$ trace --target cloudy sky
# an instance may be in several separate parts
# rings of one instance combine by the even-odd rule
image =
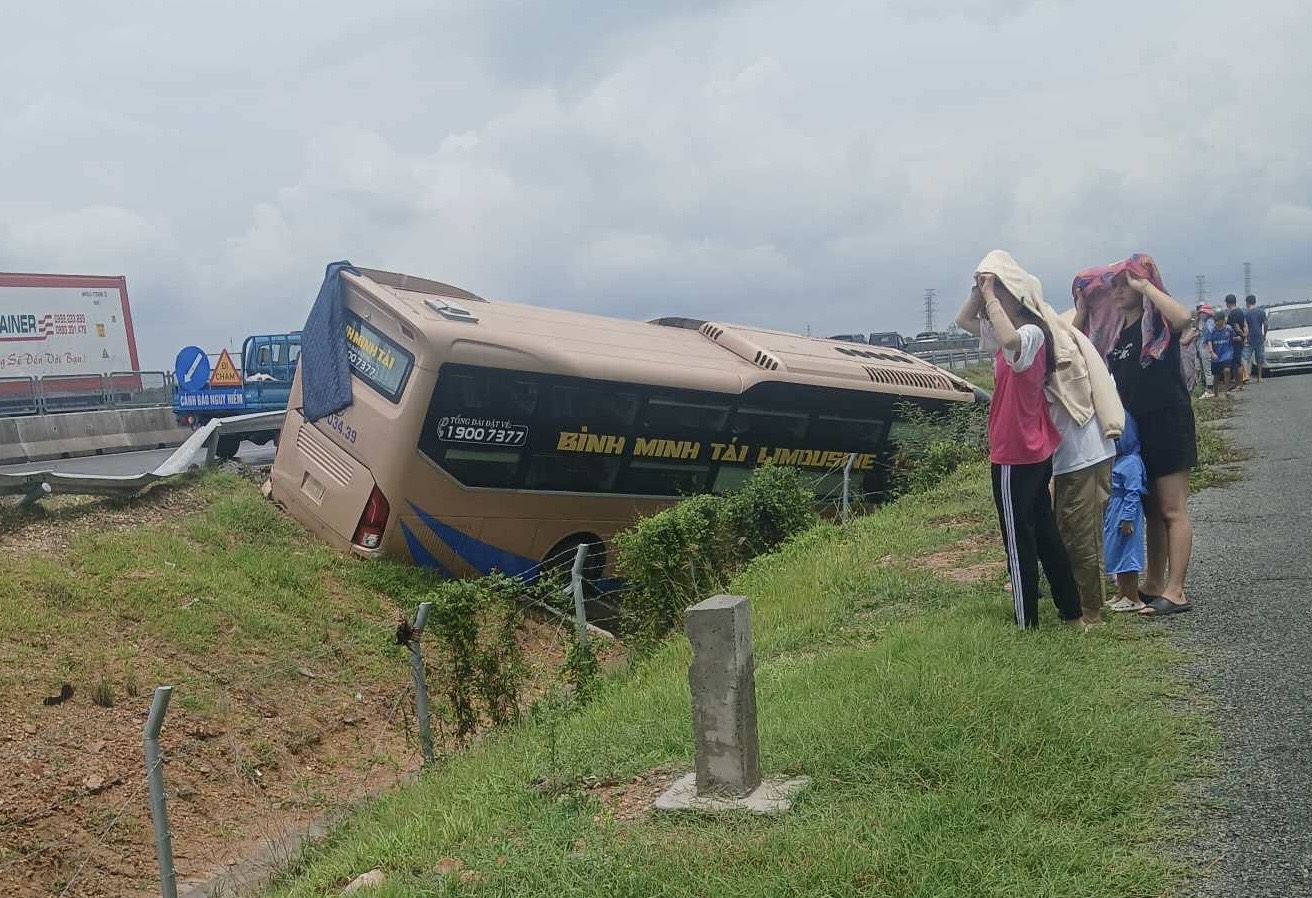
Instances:
[[[144,364],[164,368],[187,341],[213,348],[249,333],[300,326],[328,262],[339,258],[453,282],[484,295],[634,317],[680,314],[816,332],[921,329],[923,289],[938,289],[941,324],[953,314],[975,263],[989,248],[1006,247],[1040,276],[1053,303],[1067,305],[1073,271],[1142,250],[1157,256],[1172,292],[1191,298],[1202,273],[1213,297],[1242,288],[1242,262],[1253,262],[1255,291],[1266,301],[1312,295],[1312,9],[1302,0],[1086,0],[646,1],[639,11],[598,0],[484,0],[480,2],[227,0],[203,5],[149,0],[121,3],[5,3],[0,66],[0,270],[127,274]]]

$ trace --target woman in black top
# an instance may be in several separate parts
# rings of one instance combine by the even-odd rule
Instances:
[[[1189,471],[1197,462],[1195,421],[1182,370],[1180,335],[1189,322],[1190,311],[1159,287],[1127,270],[1118,273],[1111,283],[1110,300],[1121,313],[1121,330],[1106,358],[1124,405],[1138,424],[1142,456],[1151,487],[1145,503],[1147,550],[1147,569],[1140,595],[1145,607],[1140,614],[1170,614],[1191,610],[1183,589],[1192,549],[1192,528],[1187,509]],[[1158,312],[1170,333],[1166,347],[1157,358],[1143,355],[1143,317],[1150,306]],[[1083,326],[1088,314],[1077,294],[1076,326]]]

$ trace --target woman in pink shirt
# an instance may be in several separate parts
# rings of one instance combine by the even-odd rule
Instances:
[[[978,272],[976,284],[957,317],[957,324],[981,338],[981,347],[996,346],[994,391],[989,411],[988,429],[994,498],[1008,557],[1016,623],[1022,627],[1038,627],[1038,567],[1041,562],[1053,593],[1053,599],[1062,621],[1073,623],[1081,619],[1081,603],[1066,550],[1059,534],[1048,487],[1052,476],[1052,455],[1062,439],[1050,416],[1044,386],[1055,365],[1051,337],[1042,319],[1025,307],[992,273]]]

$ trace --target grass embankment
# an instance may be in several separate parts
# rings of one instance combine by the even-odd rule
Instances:
[[[245,855],[256,837],[275,837],[361,795],[377,794],[417,761],[401,720],[409,672],[403,654],[389,639],[391,625],[434,581],[414,567],[358,564],[316,542],[263,498],[254,483],[219,473],[153,490],[141,499],[123,502],[60,498],[28,512],[0,505],[0,867],[5,870],[5,894],[20,898],[61,894],[73,876],[79,881],[67,894],[133,895],[151,891],[154,865],[149,813],[142,787],[141,727],[154,685],[168,683],[176,688],[163,731],[174,843],[182,878],[207,876],[225,862]],[[66,682],[74,691],[66,702],[44,705]]]
[[[6,577],[0,581],[0,638],[9,662],[0,671],[0,689],[7,689],[41,669],[85,687],[102,679],[121,696],[131,687],[173,682],[181,708],[213,712],[229,690],[205,670],[222,672],[222,679],[257,689],[281,681],[305,684],[300,669],[319,669],[349,686],[354,680],[404,668],[404,660],[380,638],[379,623],[394,618],[402,602],[412,602],[435,582],[422,571],[398,565],[360,565],[309,538],[296,523],[276,512],[252,484],[218,472],[183,488],[166,486],[141,502],[108,503],[122,509],[123,526],[115,526],[113,512],[86,511],[86,505],[22,515],[10,508],[0,540],[5,550]]]
[[[1198,721],[1167,709],[1177,691],[1172,652],[1158,630],[1138,620],[1119,620],[1086,635],[1059,627],[1049,605],[1039,632],[1018,632],[1011,622],[985,466],[975,463],[930,493],[909,497],[845,528],[823,524],[741,572],[732,589],[752,599],[763,763],[769,774],[809,774],[813,784],[792,812],[778,819],[672,817],[633,813],[692,758],[686,640],[674,638],[579,713],[533,719],[451,759],[416,784],[372,804],[307,853],[275,895],[328,895],[372,867],[387,874],[378,893],[396,898],[462,892],[502,895],[646,896],[650,895],[1149,896],[1168,890],[1176,873],[1167,857],[1142,840],[1164,834],[1179,779],[1201,737]]]

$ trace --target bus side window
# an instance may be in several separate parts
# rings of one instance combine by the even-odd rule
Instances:
[[[653,395],[647,402],[643,423],[645,430],[653,434],[687,431],[712,434],[717,439],[721,438],[730,412],[730,405],[677,400]]]
[[[598,386],[556,383],[551,385],[547,391],[543,408],[539,412],[541,416],[580,426],[586,426],[594,432],[613,432],[618,429],[628,430],[634,423],[639,405],[639,398],[637,392],[621,390],[619,384]]]
[[[575,492],[613,492],[623,461],[619,456],[572,455],[553,452],[539,452],[531,455],[524,485],[524,489]]]
[[[746,442],[775,442],[795,444],[801,441],[805,436],[809,417],[807,413],[755,407],[740,406],[734,416],[732,428],[733,435]]]
[[[516,450],[475,446],[447,447],[442,463],[444,468],[464,484],[480,487],[505,487],[512,486],[518,470],[521,452]]]
[[[488,417],[509,418],[517,422],[534,414],[538,402],[539,386],[537,382],[526,377],[494,369],[481,369],[468,372],[443,372],[439,377],[436,392],[448,413]]]
[[[755,468],[747,466],[739,466],[721,465],[716,474],[712,486],[712,492],[716,494],[722,494],[735,491],[743,487]]]
[[[815,445],[852,447],[857,446],[862,447],[863,451],[873,451],[879,446],[884,434],[885,422],[881,420],[852,418],[821,414],[812,422],[807,441]]]

